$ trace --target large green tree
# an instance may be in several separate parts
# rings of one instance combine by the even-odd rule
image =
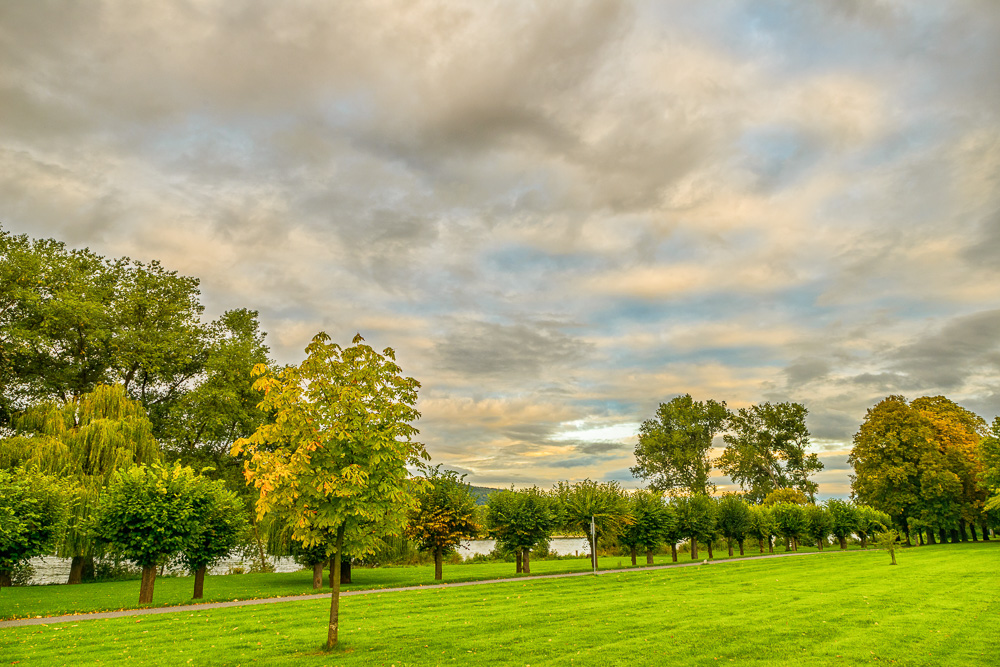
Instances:
[[[732,414],[728,422],[728,433],[724,435],[726,449],[716,462],[721,471],[740,485],[749,501],[759,503],[772,491],[785,488],[798,489],[812,497],[819,485],[808,478],[823,469],[816,453],[806,454],[809,443],[809,432],[805,423],[807,410],[802,404],[786,402],[773,404],[765,403],[743,408]]]
[[[427,456],[422,445],[412,440],[418,430],[411,424],[420,416],[415,407],[419,382],[402,374],[391,347],[379,354],[356,335],[351,346],[343,348],[319,332],[306,349],[307,357],[301,364],[276,371],[262,365],[255,368],[261,375],[253,386],[264,394],[261,408],[274,413],[274,420],[263,424],[250,436],[235,442],[233,455],[246,454],[246,479],[261,493],[257,505],[258,518],[272,512],[281,516],[293,527],[293,537],[306,547],[326,543],[335,568],[326,646],[330,648],[338,642],[341,555],[361,556],[373,552],[381,535],[401,534],[407,513],[417,507],[417,485],[409,481],[408,465],[417,465]]]
[[[649,482],[651,489],[669,493],[708,494],[716,490],[709,478],[712,467],[710,455],[714,437],[722,431],[729,416],[725,402],[707,401],[694,401],[690,394],[685,394],[660,405],[654,418],[644,421],[641,426],[635,452],[637,464],[631,470],[632,474]]]
[[[417,497],[418,505],[409,512],[406,536],[416,541],[418,550],[430,552],[434,557],[436,581],[443,579],[443,557],[454,552],[463,540],[475,538],[482,529],[478,519],[476,499],[467,483],[455,471],[442,471],[436,465],[425,479],[426,483]]]
[[[691,496],[682,496],[675,498],[673,503],[681,533],[690,540],[690,554],[692,560],[696,560],[698,556],[698,540],[709,541],[714,538],[717,528],[717,520],[716,505],[712,497],[704,494],[698,494]]]
[[[857,501],[889,514],[897,525],[908,530],[909,517],[916,518],[926,525],[950,525],[959,515],[962,490],[962,479],[949,468],[948,461],[937,443],[934,425],[926,414],[910,406],[902,396],[889,396],[867,411],[865,418],[854,438],[853,447],[847,461],[853,466],[852,494]]]
[[[91,516],[105,486],[116,472],[141,464],[160,462],[160,450],[152,434],[152,426],[143,407],[128,397],[122,385],[99,385],[89,392],[68,400],[37,404],[15,419],[18,435],[0,441],[0,468],[8,469],[21,466],[62,478],[68,497],[69,518],[67,528],[57,546],[57,555],[72,558],[69,583],[79,583],[86,560],[98,554],[100,546],[94,542],[90,527]]]
[[[981,471],[979,477],[981,483],[991,494],[985,504],[985,510],[989,512],[1000,513],[1000,417],[996,417],[992,423],[986,435],[981,441],[977,450]],[[989,539],[984,526],[983,539]]]
[[[0,469],[0,587],[12,586],[11,573],[20,564],[30,558],[46,554],[53,549],[65,523],[67,514],[64,494],[57,479],[32,470],[16,469],[9,471]]]
[[[649,490],[637,490],[630,495],[631,513],[635,522],[623,529],[619,536],[619,542],[624,546],[629,547],[632,565],[637,565],[637,549],[645,551],[647,564],[654,564],[653,551],[664,542],[676,523],[676,518],[670,505],[666,503],[660,492]]]

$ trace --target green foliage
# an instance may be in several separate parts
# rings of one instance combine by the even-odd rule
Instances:
[[[807,522],[805,533],[815,543],[824,544],[828,537],[832,531],[833,520],[831,515],[827,508],[822,505],[818,505],[810,504],[805,506],[805,510]]]
[[[958,516],[963,486],[961,478],[949,468],[948,461],[936,440],[934,423],[928,415],[908,405],[902,396],[890,396],[868,410],[865,419],[854,438],[854,445],[848,459],[854,469],[852,492],[859,502],[870,505],[888,514],[901,525],[906,525],[906,517],[915,517],[929,525],[948,524]]]
[[[14,421],[20,435],[0,441],[0,468],[20,466],[60,477],[67,492],[68,524],[56,550],[62,556],[95,555],[97,546],[92,541],[90,521],[92,512],[98,503],[103,489],[116,472],[141,464],[159,462],[161,451],[153,438],[151,424],[142,406],[128,397],[122,385],[99,385],[91,391],[64,402],[51,402],[35,405]]]
[[[622,545],[648,551],[653,551],[666,540],[667,536],[674,531],[677,521],[672,506],[666,503],[661,493],[649,490],[636,490],[630,497],[631,512],[634,522],[621,531],[618,538]]]
[[[747,533],[750,537],[759,541],[770,541],[771,537],[777,534],[777,530],[773,514],[771,507],[762,505],[750,505],[751,512],[749,525]]]
[[[992,423],[985,437],[982,438],[979,444],[977,453],[981,469],[979,480],[992,494],[985,504],[985,509],[1000,514],[1000,417],[996,417]]]
[[[767,494],[761,503],[766,506],[770,506],[780,502],[797,504],[800,505],[805,505],[809,503],[809,498],[800,489],[783,488],[776,489]]]
[[[843,547],[846,540],[858,529],[859,523],[858,511],[856,507],[850,503],[837,499],[831,499],[826,502],[826,508],[830,517],[830,525],[829,532],[840,540]]]
[[[689,393],[659,405],[656,416],[642,423],[635,451],[637,465],[631,469],[632,474],[650,482],[650,489],[673,493],[708,494],[716,490],[709,480],[712,466],[710,456],[714,438],[723,428],[729,415],[725,402],[719,403],[713,400],[702,402],[693,400]]]
[[[200,476],[196,481],[190,493],[195,518],[197,523],[181,553],[181,562],[191,571],[212,566],[231,552],[242,540],[249,527],[245,505],[235,492],[229,490],[223,480],[212,481]]]
[[[560,524],[561,519],[556,498],[543,492],[536,487],[530,489],[497,491],[489,495],[486,502],[485,525],[489,537],[496,540],[496,550],[514,552],[534,549],[538,545],[546,542]]]
[[[874,535],[875,533],[889,529],[892,525],[892,521],[890,515],[867,505],[861,505],[856,507],[857,525],[856,531],[864,544],[868,538]]]
[[[451,554],[463,540],[473,538],[479,534],[481,527],[477,520],[476,499],[469,487],[455,471],[441,471],[439,466],[432,468],[423,489],[417,496],[418,506],[409,512],[406,536],[416,542],[419,550],[431,552],[438,556]]]
[[[116,473],[101,498],[95,518],[95,531],[99,539],[112,545],[119,554],[145,568],[153,567],[166,558],[187,548],[193,535],[199,534],[201,518],[197,501],[202,492],[201,482],[192,469],[176,465],[170,469],[155,465],[150,467],[140,466]]]
[[[730,542],[735,541],[742,544],[751,530],[753,518],[751,508],[742,497],[735,494],[726,494],[718,499],[716,511],[717,517],[717,531]]]
[[[721,471],[740,485],[749,501],[759,503],[773,490],[787,488],[797,489],[812,497],[819,486],[808,477],[824,468],[816,453],[806,455],[805,450],[809,443],[809,433],[804,421],[808,410],[799,403],[766,403],[740,409],[730,417],[728,424],[729,432],[724,437],[726,449],[716,462]]]
[[[597,559],[597,545],[602,539],[616,536],[626,527],[634,522],[625,492],[617,482],[606,482],[600,483],[587,479],[571,485],[567,482],[558,482],[554,492],[559,500],[559,509],[564,530],[585,535],[590,545],[592,559],[596,567]],[[594,529],[593,536],[591,530],[592,522]]]
[[[797,540],[806,535],[809,528],[808,516],[804,506],[791,503],[777,503],[770,507],[777,534],[789,540]]]
[[[711,497],[703,494],[698,494],[691,496],[683,496],[675,498],[673,502],[680,531],[683,536],[690,538],[694,541],[700,540],[705,541],[713,539],[717,530],[717,506]]]
[[[891,558],[891,565],[897,564],[895,552],[896,552],[896,545],[900,538],[899,532],[894,529],[889,529],[875,534],[874,538],[877,548],[888,551]]]
[[[55,479],[31,470],[17,469],[10,471],[0,469],[0,573],[10,573],[30,558],[48,553],[54,548],[60,532],[64,528],[67,515],[64,495]]]

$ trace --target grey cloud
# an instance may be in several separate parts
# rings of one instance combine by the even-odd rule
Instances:
[[[812,438],[816,440],[829,440],[842,441],[849,440],[857,429],[859,423],[857,416],[829,407],[825,406],[811,409],[807,417],[807,424]]]
[[[516,376],[537,381],[550,369],[581,361],[589,348],[586,344],[551,327],[520,324],[507,325],[484,322],[466,322],[458,325],[435,346],[434,353],[442,367],[470,378],[499,378]]]
[[[822,379],[826,377],[830,370],[830,363],[826,360],[818,358],[799,358],[786,367],[784,371],[787,383],[791,387],[795,387],[816,380]]]
[[[967,248],[964,253],[967,258],[979,266],[994,272],[1000,271],[1000,208],[988,216],[981,222],[975,243]]]
[[[942,327],[940,331],[899,349],[893,356],[893,366],[929,387],[945,389],[952,389],[960,386],[971,373],[1000,369],[997,352],[1000,347],[1000,310],[992,310],[955,318]]]

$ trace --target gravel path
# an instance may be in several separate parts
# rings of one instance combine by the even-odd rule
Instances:
[[[50,624],[147,615],[201,611],[211,609],[323,599],[330,599],[330,593],[290,596],[174,606],[76,614],[0,621],[0,628]],[[341,597],[349,596],[437,589],[478,585],[508,583],[594,575],[593,571],[542,575],[404,587],[343,591]],[[815,555],[823,552],[791,552],[748,557],[730,560],[708,561],[606,570],[601,570],[596,574],[601,575],[729,563],[772,558]]]

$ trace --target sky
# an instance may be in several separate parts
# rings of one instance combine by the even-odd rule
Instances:
[[[296,364],[319,329],[346,345],[357,331],[376,348],[392,346],[405,373],[421,381],[419,435],[434,459],[482,486],[548,486],[557,480],[617,480],[630,489],[644,484],[630,475],[638,425],[676,394],[725,401],[732,409],[766,401],[798,401],[809,408],[810,445],[827,467],[816,476],[822,498],[849,494],[847,452],[867,409],[887,395],[945,395],[991,421],[1000,411],[1000,4],[992,0],[935,3],[895,0],[579,2],[293,1],[61,2],[0,2],[0,224],[8,231],[150,262],[199,278],[207,317],[241,306],[257,310],[275,359]],[[734,486],[717,475],[720,491]]]

